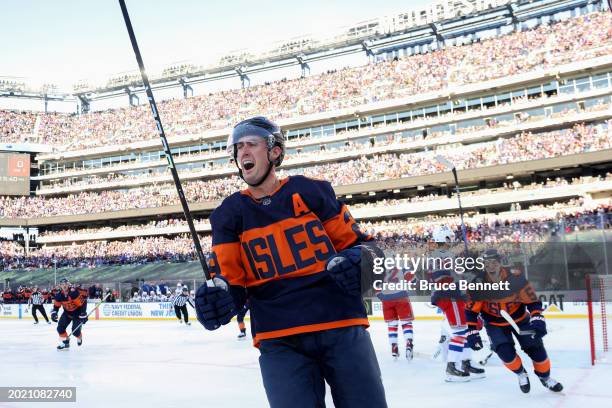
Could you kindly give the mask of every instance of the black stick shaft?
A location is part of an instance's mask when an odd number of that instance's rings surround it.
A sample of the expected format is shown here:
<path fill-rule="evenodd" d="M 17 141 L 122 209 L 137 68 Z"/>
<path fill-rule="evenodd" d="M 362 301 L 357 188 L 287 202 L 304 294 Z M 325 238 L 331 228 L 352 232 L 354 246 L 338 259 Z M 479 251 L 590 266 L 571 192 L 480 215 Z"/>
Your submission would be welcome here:
<path fill-rule="evenodd" d="M 461 226 L 462 232 L 462 236 L 464 243 L 466 254 L 468 251 L 467 234 L 466 227 L 464 221 L 463 210 L 461 202 L 460 193 L 460 189 L 459 185 L 457 171 L 455 167 L 452 170 L 456 187 L 456 191 L 458 200 L 458 204 L 460 213 Z"/>
<path fill-rule="evenodd" d="M 193 220 L 174 162 L 171 152 L 162 124 L 147 75 L 146 74 L 143 61 L 136 39 L 126 6 L 125 0 L 119 0 L 120 5 L 132 46 L 141 74 L 144 87 L 162 144 L 169 168 L 170 169 L 189 228 L 200 263 L 207 281 L 211 278 L 210 274 L 197 232 L 194 225 Z"/>

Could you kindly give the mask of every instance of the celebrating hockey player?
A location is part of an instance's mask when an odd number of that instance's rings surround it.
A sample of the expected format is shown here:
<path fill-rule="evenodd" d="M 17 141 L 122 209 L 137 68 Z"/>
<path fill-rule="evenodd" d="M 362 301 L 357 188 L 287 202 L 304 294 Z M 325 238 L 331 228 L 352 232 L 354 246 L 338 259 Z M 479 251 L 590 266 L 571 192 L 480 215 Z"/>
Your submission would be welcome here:
<path fill-rule="evenodd" d="M 412 360 L 413 356 L 413 325 L 414 317 L 411 304 L 406 290 L 398 290 L 384 289 L 376 295 L 381 300 L 383 308 L 383 316 L 388 328 L 388 335 L 391 346 L 391 353 L 394 358 L 399 357 L 398 334 L 398 326 L 401 326 L 405 343 L 405 355 L 408 360 Z M 403 280 L 407 282 L 411 281 L 414 277 L 414 273 L 407 271 L 401 271 L 396 267 L 386 269 L 383 282 L 399 284 Z"/>
<path fill-rule="evenodd" d="M 55 294 L 54 301 L 54 306 L 50 316 L 53 321 L 58 323 L 57 329 L 60 339 L 60 343 L 57 347 L 58 350 L 67 350 L 70 346 L 70 341 L 66 332 L 66 328 L 72 323 L 72 333 L 77 339 L 77 345 L 81 347 L 82 341 L 82 326 L 87 320 L 87 299 L 84 295 L 84 292 L 71 285 L 67 279 L 64 278 L 60 280 L 60 290 Z M 58 321 L 58 311 L 63 307 L 64 311 Z"/>
<path fill-rule="evenodd" d="M 526 279 L 520 270 L 509 271 L 501 265 L 501 257 L 496 249 L 488 249 L 483 255 L 485 267 L 482 280 L 488 282 L 509 281 L 509 290 L 505 291 L 478 292 L 470 293 L 471 300 L 467 305 L 467 317 L 470 328 L 468 335 L 468 343 L 470 347 L 477 350 L 482 348 L 482 341 L 478 330 L 476 328 L 479 314 L 484 321 L 486 330 L 492 344 L 492 348 L 508 369 L 517 374 L 520 388 L 524 393 L 530 392 L 530 383 L 528 375 L 515 348 L 514 335 L 522 349 L 532 359 L 535 373 L 545 387 L 555 392 L 559 392 L 563 389 L 562 385 L 550 376 L 551 365 L 545 348 L 542 339 L 547 333 L 545 320 L 542 314 L 542 304 L 538 299 L 532 286 Z M 516 333 L 502 315 L 502 311 L 506 311 L 523 333 Z"/>
<path fill-rule="evenodd" d="M 335 405 L 339 407 L 387 407 L 378 363 L 367 328 L 368 319 L 361 295 L 362 266 L 366 271 L 373 261 L 375 248 L 360 230 L 345 206 L 338 201 L 329 182 L 294 175 L 280 180 L 275 173 L 285 154 L 285 139 L 280 127 L 263 117 L 256 117 L 238 123 L 229 138 L 228 149 L 248 189 L 230 195 L 211 215 L 212 239 L 211 271 L 215 278 L 200 287 L 196 293 L 197 319 L 210 331 L 229 322 L 249 298 L 254 342 L 260 352 L 260 368 L 269 404 L 274 408 L 324 407 L 325 381 L 329 384 Z M 370 263 L 362 265 L 362 258 Z"/>
<path fill-rule="evenodd" d="M 431 303 L 439 308 L 443 313 L 450 327 L 450 338 L 448 342 L 446 377 L 446 382 L 463 382 L 478 378 L 482 378 L 486 375 L 484 369 L 472 366 L 471 361 L 471 350 L 466 346 L 467 324 L 465 313 L 465 295 L 458 289 L 433 289 L 431 297 Z M 429 256 L 432 261 L 432 267 L 429 272 L 431 281 L 435 284 L 448 284 L 456 281 L 454 271 L 446 267 L 448 260 L 452 260 L 455 256 L 450 250 L 450 245 L 454 237 L 453 233 L 447 226 L 443 225 L 438 227 L 433 231 Z"/>

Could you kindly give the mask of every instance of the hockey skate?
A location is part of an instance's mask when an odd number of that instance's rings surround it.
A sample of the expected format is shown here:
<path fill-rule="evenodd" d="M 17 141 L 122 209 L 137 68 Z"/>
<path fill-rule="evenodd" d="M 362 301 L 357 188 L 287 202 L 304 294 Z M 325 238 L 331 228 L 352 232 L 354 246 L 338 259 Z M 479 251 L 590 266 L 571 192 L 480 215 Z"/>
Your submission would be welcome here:
<path fill-rule="evenodd" d="M 392 352 L 392 356 L 395 360 L 396 359 L 399 357 L 399 349 L 397 343 L 395 343 L 391 345 Z"/>
<path fill-rule="evenodd" d="M 187 326 L 190 326 L 191 324 L 191 322 L 185 322 L 186 327 Z"/>
<path fill-rule="evenodd" d="M 529 377 L 524 368 L 523 371 L 517 374 L 519 384 L 520 388 L 523 393 L 529 393 L 530 391 L 530 382 Z"/>
<path fill-rule="evenodd" d="M 448 362 L 447 365 L 445 382 L 466 382 L 470 381 L 470 375 L 466 372 L 460 370 L 456 368 L 455 362 Z"/>
<path fill-rule="evenodd" d="M 240 332 L 238 336 L 237 337 L 238 340 L 242 340 L 246 339 L 246 332 Z"/>
<path fill-rule="evenodd" d="M 77 340 L 77 346 L 81 346 L 83 342 L 83 341 L 82 337 L 78 337 Z"/>
<path fill-rule="evenodd" d="M 550 377 L 540 378 L 540 380 L 543 386 L 554 392 L 560 392 L 564 389 L 563 388 L 562 384 Z"/>
<path fill-rule="evenodd" d="M 58 346 L 57 345 L 57 350 L 59 351 L 68 350 L 70 346 L 70 340 L 68 339 L 66 340 L 62 340 Z"/>
<path fill-rule="evenodd" d="M 406 343 L 406 359 L 408 360 L 412 360 L 414 356 L 413 349 L 413 344 L 412 340 L 407 340 Z"/>
<path fill-rule="evenodd" d="M 471 361 L 469 360 L 463 360 L 462 363 L 462 367 L 463 371 L 467 373 L 470 377 L 472 379 L 479 379 L 484 378 L 486 377 L 485 370 L 482 368 L 475 367 L 471 365 Z"/>
<path fill-rule="evenodd" d="M 183 323 L 183 320 L 182 319 L 178 319 L 178 323 L 181 324 Z"/>
<path fill-rule="evenodd" d="M 39 324 L 39 323 L 40 322 L 36 321 L 33 323 L 34 325 Z"/>

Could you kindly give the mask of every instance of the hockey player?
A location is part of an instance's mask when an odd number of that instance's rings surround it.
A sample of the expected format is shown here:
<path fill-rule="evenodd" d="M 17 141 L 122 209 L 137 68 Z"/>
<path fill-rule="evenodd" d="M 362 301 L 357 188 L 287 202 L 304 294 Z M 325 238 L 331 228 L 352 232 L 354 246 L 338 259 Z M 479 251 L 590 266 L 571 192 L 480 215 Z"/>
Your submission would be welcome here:
<path fill-rule="evenodd" d="M 195 308 L 195 306 L 191 299 L 189 295 L 189 291 L 187 286 L 182 286 L 182 292 L 174 297 L 173 302 L 175 313 L 179 323 L 183 323 L 183 320 L 186 325 L 190 325 L 188 312 L 186 304 L 188 303 Z"/>
<path fill-rule="evenodd" d="M 391 346 L 391 353 L 394 358 L 399 357 L 398 336 L 398 326 L 401 326 L 405 343 L 405 355 L 408 360 L 413 360 L 413 325 L 414 317 L 411 304 L 406 290 L 395 290 L 385 289 L 377 293 L 377 297 L 381 300 L 383 308 L 383 316 L 388 328 L 388 335 Z M 410 282 L 414 277 L 414 273 L 407 271 L 400 271 L 397 267 L 386 269 L 383 282 L 397 284 L 403 281 Z"/>
<path fill-rule="evenodd" d="M 542 304 L 538 299 L 532 286 L 519 269 L 510 271 L 501 266 L 501 257 L 496 249 L 488 249 L 483 255 L 485 270 L 480 279 L 485 282 L 492 282 L 509 281 L 509 287 L 508 291 L 482 292 L 470 293 L 471 299 L 467 306 L 467 317 L 470 328 L 468 335 L 468 344 L 472 349 L 482 349 L 482 342 L 479 332 L 476 328 L 478 315 L 482 317 L 488 335 L 492 344 L 492 348 L 508 369 L 517 374 L 520 388 L 525 393 L 530 392 L 530 384 L 528 375 L 523 366 L 521 359 L 516 352 L 513 336 L 517 339 L 523 351 L 532 359 L 535 373 L 545 387 L 555 392 L 560 392 L 563 388 L 562 384 L 550 377 L 550 361 L 541 338 L 547 334 L 545 319 L 542 313 Z M 533 330 L 536 335 L 521 335 L 513 331 L 510 325 L 501 315 L 500 310 L 505 310 L 517 324 L 520 330 Z"/>
<path fill-rule="evenodd" d="M 239 328 L 240 333 L 239 334 L 237 339 L 242 340 L 246 338 L 246 327 L 244 321 L 245 316 L 249 309 L 248 299 L 243 307 L 243 308 L 238 311 L 237 316 L 237 321 Z"/>
<path fill-rule="evenodd" d="M 77 339 L 77 345 L 82 346 L 82 323 L 85 324 L 87 320 L 87 300 L 79 290 L 71 285 L 67 279 L 64 278 L 60 280 L 60 289 L 56 294 L 54 300 L 54 306 L 51 315 L 51 319 L 58 324 L 57 329 L 60 339 L 60 343 L 57 348 L 59 350 L 67 350 L 70 346 L 70 341 L 66 332 L 66 329 L 71 322 L 73 333 Z M 62 306 L 64 310 L 58 322 L 58 311 Z"/>
<path fill-rule="evenodd" d="M 28 305 L 32 305 L 32 315 L 35 321 L 34 324 L 38 324 L 39 323 L 37 315 L 37 311 L 40 312 L 48 324 L 52 324 L 48 318 L 45 310 L 43 304 L 45 300 L 43 294 L 38 290 L 38 286 L 35 285 L 31 294 L 28 300 Z"/>
<path fill-rule="evenodd" d="M 432 291 L 431 302 L 441 310 L 450 327 L 450 337 L 448 343 L 446 374 L 445 381 L 450 382 L 462 382 L 485 377 L 485 369 L 472 366 L 471 361 L 471 350 L 466 346 L 467 324 L 465 313 L 465 295 L 458 289 L 437 289 Z M 450 250 L 450 245 L 454 237 L 453 233 L 447 226 L 443 225 L 436 228 L 433 232 L 430 244 L 430 252 L 428 256 L 431 263 L 430 278 L 433 283 L 441 285 L 455 282 L 455 272 L 447 266 L 450 260 L 454 259 L 454 255 Z"/>
<path fill-rule="evenodd" d="M 372 263 L 374 247 L 360 230 L 345 206 L 338 201 L 329 182 L 310 179 L 302 176 L 291 176 L 281 180 L 276 176 L 276 168 L 281 165 L 285 152 L 285 140 L 281 129 L 266 118 L 256 117 L 237 123 L 226 145 L 248 189 L 230 195 L 211 215 L 212 236 L 211 271 L 215 277 L 196 291 L 196 309 L 199 321 L 210 331 L 229 322 L 249 298 L 253 340 L 260 352 L 259 362 L 264 385 L 270 406 L 274 408 L 324 407 L 325 381 L 329 384 L 336 407 L 387 407 L 378 363 L 367 328 L 368 320 L 361 294 L 362 285 L 362 257 Z M 363 269 L 372 271 L 370 264 L 364 264 Z"/>

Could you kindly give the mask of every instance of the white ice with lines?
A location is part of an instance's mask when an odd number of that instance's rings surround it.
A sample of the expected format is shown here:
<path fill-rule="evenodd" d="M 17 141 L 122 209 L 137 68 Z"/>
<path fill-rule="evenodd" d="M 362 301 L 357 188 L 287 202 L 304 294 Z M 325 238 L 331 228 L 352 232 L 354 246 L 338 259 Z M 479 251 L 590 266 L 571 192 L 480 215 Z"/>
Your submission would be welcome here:
<path fill-rule="evenodd" d="M 258 352 L 249 341 L 236 341 L 237 325 L 233 323 L 214 332 L 206 332 L 196 321 L 189 327 L 170 321 L 91 321 L 84 327 L 84 345 L 78 348 L 73 340 L 71 350 L 64 352 L 56 352 L 57 336 L 54 325 L 33 325 L 31 320 L 0 320 L 0 386 L 77 386 L 77 403 L 49 404 L 0 403 L 0 407 L 78 406 L 83 407 L 267 407 L 267 402 L 258 367 Z M 552 375 L 565 385 L 564 395 L 554 394 L 543 388 L 533 373 L 528 358 L 523 356 L 532 381 L 532 392 L 526 395 L 520 393 L 515 376 L 504 368 L 496 357 L 492 357 L 487 367 L 487 379 L 459 384 L 443 383 L 443 364 L 424 356 L 434 351 L 439 334 L 440 323 L 435 321 L 415 321 L 415 350 L 419 355 L 412 361 L 392 361 L 384 323 L 374 320 L 370 329 L 382 371 L 389 407 L 511 407 L 612 407 L 612 364 L 590 367 L 588 348 L 588 329 L 585 319 L 548 319 L 549 334 L 545 339 L 552 363 Z M 334 406 L 328 391 L 328 407 Z"/>

